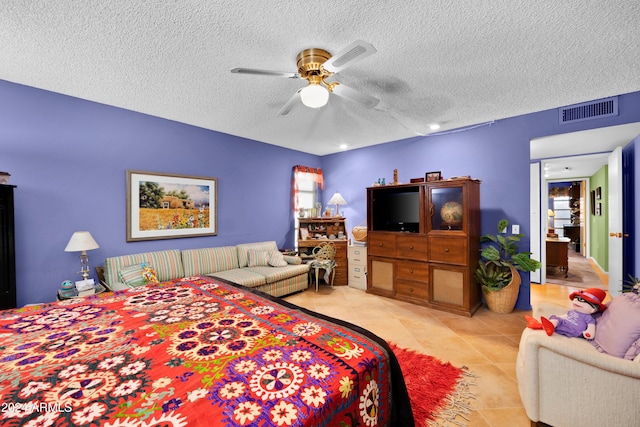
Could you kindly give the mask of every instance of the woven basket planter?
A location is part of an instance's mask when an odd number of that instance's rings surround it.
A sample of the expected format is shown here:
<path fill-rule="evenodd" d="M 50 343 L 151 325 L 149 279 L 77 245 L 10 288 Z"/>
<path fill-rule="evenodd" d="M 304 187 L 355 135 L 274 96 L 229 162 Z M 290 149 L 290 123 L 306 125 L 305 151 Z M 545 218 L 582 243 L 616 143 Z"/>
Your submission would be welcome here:
<path fill-rule="evenodd" d="M 519 289 L 521 281 L 521 278 L 518 270 L 511 266 L 510 267 L 512 275 L 512 280 L 509 285 L 498 291 L 490 291 L 484 295 L 489 310 L 498 313 L 506 314 L 512 312 L 515 306 L 519 293 Z"/>
<path fill-rule="evenodd" d="M 354 240 L 359 241 L 357 242 L 362 242 L 366 241 L 367 235 L 367 228 L 364 226 L 357 226 L 352 228 L 352 233 Z"/>

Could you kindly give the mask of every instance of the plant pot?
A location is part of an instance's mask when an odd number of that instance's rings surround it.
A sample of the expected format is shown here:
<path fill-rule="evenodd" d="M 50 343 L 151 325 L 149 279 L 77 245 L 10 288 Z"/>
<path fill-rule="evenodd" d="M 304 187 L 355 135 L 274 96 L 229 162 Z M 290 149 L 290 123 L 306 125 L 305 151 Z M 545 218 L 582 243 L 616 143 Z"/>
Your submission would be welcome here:
<path fill-rule="evenodd" d="M 497 291 L 490 291 L 484 295 L 489 310 L 498 313 L 506 314 L 512 312 L 515 306 L 519 293 L 519 289 L 521 281 L 521 278 L 518 270 L 511 266 L 510 267 L 512 275 L 512 280 L 507 286 Z"/>

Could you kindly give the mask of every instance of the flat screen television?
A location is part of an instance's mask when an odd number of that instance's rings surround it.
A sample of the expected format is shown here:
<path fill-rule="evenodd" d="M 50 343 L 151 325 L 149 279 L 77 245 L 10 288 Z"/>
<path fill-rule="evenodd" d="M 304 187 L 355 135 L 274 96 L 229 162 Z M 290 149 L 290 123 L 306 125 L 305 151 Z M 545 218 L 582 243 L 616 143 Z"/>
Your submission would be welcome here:
<path fill-rule="evenodd" d="M 418 233 L 420 221 L 420 198 L 419 187 L 409 188 L 382 190 L 375 191 L 373 195 L 372 206 L 373 231 L 393 231 Z"/>

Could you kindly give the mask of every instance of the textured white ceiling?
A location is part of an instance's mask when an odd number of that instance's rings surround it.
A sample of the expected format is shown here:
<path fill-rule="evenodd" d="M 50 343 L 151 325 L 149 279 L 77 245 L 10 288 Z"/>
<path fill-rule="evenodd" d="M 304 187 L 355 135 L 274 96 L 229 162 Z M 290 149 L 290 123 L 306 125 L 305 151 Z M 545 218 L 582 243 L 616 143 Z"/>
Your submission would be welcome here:
<path fill-rule="evenodd" d="M 430 133 L 428 124 L 441 122 L 440 132 L 499 119 L 640 90 L 640 3 L 636 1 L 445 1 L 403 0 L 346 2 L 329 0 L 317 3 L 297 1 L 241 2 L 214 0 L 169 1 L 113 0 L 106 1 L 38 0 L 2 0 L 0 8 L 0 79 L 32 86 L 319 155 L 340 151 L 339 144 L 347 143 L 352 149 Z M 234 66 L 296 72 L 295 57 L 301 50 L 315 46 L 335 53 L 358 38 L 373 44 L 378 52 L 341 72 L 336 78 L 345 84 L 379 98 L 389 111 L 369 110 L 333 94 L 328 105 L 316 111 L 299 105 L 287 116 L 277 117 L 278 110 L 305 81 L 229 73 Z"/>

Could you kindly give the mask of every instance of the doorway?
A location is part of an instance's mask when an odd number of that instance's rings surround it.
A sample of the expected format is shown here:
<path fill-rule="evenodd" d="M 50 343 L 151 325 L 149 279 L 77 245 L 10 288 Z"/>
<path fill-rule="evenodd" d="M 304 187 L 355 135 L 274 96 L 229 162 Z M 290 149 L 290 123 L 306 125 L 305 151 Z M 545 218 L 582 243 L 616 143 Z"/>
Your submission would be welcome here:
<path fill-rule="evenodd" d="M 640 134 L 640 123 L 627 124 L 532 139 L 530 144 L 531 171 L 530 175 L 531 195 L 530 199 L 531 213 L 531 247 L 532 257 L 540 261 L 543 267 L 537 272 L 531 274 L 531 283 L 545 283 L 546 277 L 546 248 L 544 243 L 549 226 L 548 212 L 546 208 L 547 179 L 562 179 L 573 180 L 592 176 L 595 171 L 608 163 L 608 156 L 617 146 L 623 147 Z M 585 255 L 590 258 L 589 244 L 591 231 L 587 221 L 584 231 L 584 238 L 580 240 L 585 247 Z M 549 170 L 542 170 L 546 166 L 560 168 L 553 173 L 565 174 L 552 177 L 543 177 Z M 590 166 L 596 169 L 582 170 L 581 160 L 588 162 L 595 161 L 601 163 Z M 590 210 L 591 206 L 589 197 L 585 197 L 586 210 Z M 587 181 L 586 191 L 590 191 L 591 184 Z M 621 256 L 615 260 L 621 263 Z"/>

